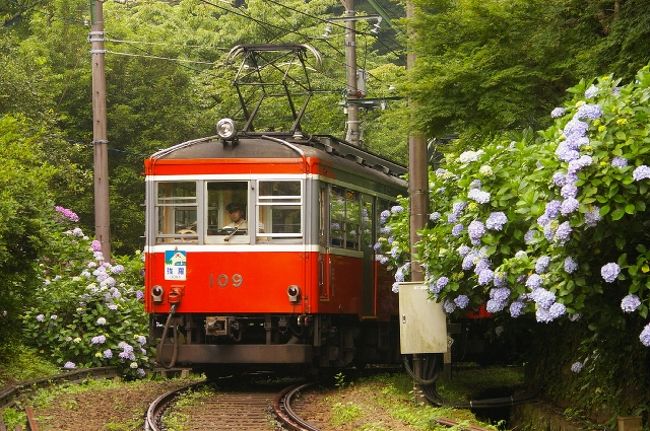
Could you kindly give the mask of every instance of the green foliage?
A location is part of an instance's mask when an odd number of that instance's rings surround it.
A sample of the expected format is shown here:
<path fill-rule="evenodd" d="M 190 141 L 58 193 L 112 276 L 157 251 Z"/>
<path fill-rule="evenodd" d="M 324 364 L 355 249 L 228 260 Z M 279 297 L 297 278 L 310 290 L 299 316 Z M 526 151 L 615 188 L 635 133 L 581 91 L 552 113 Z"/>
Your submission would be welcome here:
<path fill-rule="evenodd" d="M 146 348 L 147 320 L 141 303 L 142 263 L 139 254 L 132 258 L 118 257 L 114 266 L 104 261 L 100 251 L 93 253 L 90 241 L 78 227 L 70 230 L 52 232 L 51 248 L 40 261 L 42 284 L 35 289 L 35 304 L 24 311 L 22 318 L 25 339 L 39 349 L 40 353 L 48 355 L 55 362 L 68 368 L 113 365 L 121 367 L 126 374 L 132 376 L 143 376 L 149 360 Z"/>
<path fill-rule="evenodd" d="M 335 402 L 331 407 L 332 415 L 332 422 L 337 426 L 349 424 L 353 422 L 359 418 L 362 414 L 362 410 L 359 406 L 354 404 L 350 402 L 344 403 L 339 402 Z"/>
<path fill-rule="evenodd" d="M 422 238 L 418 245 L 418 259 L 425 267 L 427 282 L 450 313 L 463 302 L 458 298 L 466 295 L 474 308 L 486 303 L 488 311 L 518 316 L 520 311 L 534 313 L 537 321 L 547 323 L 566 315 L 574 319 L 581 317 L 597 335 L 605 331 L 621 331 L 627 326 L 640 330 L 636 317 L 626 318 L 619 306 L 624 295 L 633 294 L 640 298 L 641 305 L 633 311 L 642 319 L 646 320 L 650 295 L 647 214 L 648 179 L 642 175 L 650 164 L 650 70 L 645 66 L 632 83 L 622 86 L 610 76 L 603 76 L 594 83 L 583 81 L 569 91 L 571 96 L 552 126 L 535 137 L 528 133 L 518 141 L 493 140 L 480 143 L 481 150 L 447 155 L 441 169 L 430 173 L 430 207 L 433 211 L 430 224 L 421 232 Z M 392 268 L 398 268 L 397 281 L 402 278 L 406 270 L 402 263 L 408 260 L 408 213 L 394 208 L 388 226 L 391 237 L 379 240 Z M 600 274 L 606 264 L 617 264 L 622 270 L 612 281 Z M 576 209 L 570 208 L 571 187 L 560 189 L 564 183 L 575 185 Z M 612 164 L 615 157 L 624 158 L 628 166 Z M 567 158 L 569 145 L 574 145 L 578 153 Z M 495 216 L 501 216 L 506 223 L 494 223 Z M 575 269 L 569 268 L 570 258 L 578 263 Z M 648 345 L 647 335 L 640 340 Z"/>
<path fill-rule="evenodd" d="M 0 355 L 0 360 L 3 366 L 0 372 L 0 386 L 5 386 L 16 381 L 21 381 L 43 377 L 57 374 L 60 369 L 39 354 L 36 349 L 15 342 L 11 342 L 1 346 Z"/>

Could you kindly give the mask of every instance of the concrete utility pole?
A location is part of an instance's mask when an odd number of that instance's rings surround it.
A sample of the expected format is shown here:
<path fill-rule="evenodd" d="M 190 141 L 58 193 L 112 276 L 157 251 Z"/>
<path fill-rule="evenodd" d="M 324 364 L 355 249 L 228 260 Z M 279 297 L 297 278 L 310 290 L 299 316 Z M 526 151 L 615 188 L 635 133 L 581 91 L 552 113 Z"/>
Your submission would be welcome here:
<path fill-rule="evenodd" d="M 347 89 L 347 100 L 358 98 L 357 77 L 356 44 L 356 33 L 355 29 L 356 25 L 354 5 L 354 0 L 340 0 L 346 9 L 345 14 L 346 18 L 345 23 L 345 43 L 346 65 Z M 359 120 L 358 118 L 359 110 L 358 105 L 354 103 L 346 103 L 347 111 L 347 125 L 346 140 L 357 147 L 360 143 Z"/>
<path fill-rule="evenodd" d="M 422 133 L 415 127 L 414 114 L 417 108 L 410 98 L 408 102 L 411 115 L 410 133 L 408 138 L 409 158 L 409 173 L 410 219 L 410 234 L 411 256 L 415 256 L 415 245 L 421 237 L 416 233 L 427 225 L 428 213 L 428 189 L 427 166 L 427 152 L 426 141 Z M 407 69 L 412 70 L 415 66 L 416 56 L 413 50 L 412 40 L 414 35 L 410 26 L 408 30 Z M 424 281 L 424 276 L 420 263 L 412 259 L 411 266 L 411 281 Z M 423 372 L 423 363 L 424 355 L 413 354 L 413 371 L 416 377 L 422 378 Z M 414 393 L 416 402 L 422 403 L 427 402 L 420 385 L 414 383 Z M 408 0 L 406 7 L 407 20 L 414 18 L 414 4 Z"/>
<path fill-rule="evenodd" d="M 94 186 L 95 208 L 95 237 L 100 241 L 104 256 L 107 261 L 111 259 L 110 234 L 110 214 L 109 205 L 107 131 L 106 104 L 106 90 L 104 58 L 105 57 L 104 38 L 103 0 L 90 0 L 92 26 L 89 35 L 91 45 L 92 77 L 93 140 L 94 152 Z"/>

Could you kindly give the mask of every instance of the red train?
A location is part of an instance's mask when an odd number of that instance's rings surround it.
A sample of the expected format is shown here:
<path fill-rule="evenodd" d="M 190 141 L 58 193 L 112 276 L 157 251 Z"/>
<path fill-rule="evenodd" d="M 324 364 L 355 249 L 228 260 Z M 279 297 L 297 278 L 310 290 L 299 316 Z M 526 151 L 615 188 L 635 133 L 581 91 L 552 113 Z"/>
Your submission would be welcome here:
<path fill-rule="evenodd" d="M 146 160 L 146 310 L 150 314 L 152 335 L 159 340 L 158 361 L 166 365 L 185 364 L 196 366 L 284 366 L 291 364 L 317 368 L 346 366 L 352 363 L 386 362 L 390 358 L 399 362 L 397 310 L 397 296 L 391 292 L 392 276 L 377 262 L 373 246 L 378 236 L 380 212 L 393 206 L 397 195 L 406 193 L 406 183 L 398 177 L 406 172 L 401 166 L 330 136 L 310 136 L 279 134 L 235 133 L 227 121 L 222 135 L 186 142 L 156 153 Z"/>

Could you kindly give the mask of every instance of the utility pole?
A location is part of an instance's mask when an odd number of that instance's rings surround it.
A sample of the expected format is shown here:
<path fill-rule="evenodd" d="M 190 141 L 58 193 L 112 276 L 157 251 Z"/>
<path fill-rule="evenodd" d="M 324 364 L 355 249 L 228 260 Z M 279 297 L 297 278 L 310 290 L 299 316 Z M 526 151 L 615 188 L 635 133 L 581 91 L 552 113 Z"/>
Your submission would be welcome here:
<path fill-rule="evenodd" d="M 419 241 L 418 231 L 425 227 L 427 222 L 428 199 L 427 154 L 426 141 L 423 135 L 415 125 L 414 114 L 416 110 L 415 102 L 409 98 L 410 123 L 409 127 L 410 131 L 408 139 L 409 161 L 408 169 L 409 179 L 410 213 L 410 234 L 411 256 L 415 256 L 416 252 L 415 244 Z M 416 57 L 412 43 L 414 36 L 411 26 L 409 24 L 408 33 L 407 60 L 407 69 L 411 70 L 415 67 Z M 413 354 L 413 371 L 416 378 L 423 378 L 423 366 L 424 354 Z M 411 281 L 424 281 L 424 275 L 419 262 L 412 258 L 411 263 Z M 415 401 L 419 403 L 426 402 L 421 386 L 414 382 L 414 389 Z M 407 1 L 406 12 L 407 21 L 414 17 L 414 6 L 412 1 Z"/>
<path fill-rule="evenodd" d="M 91 45 L 92 77 L 93 140 L 94 156 L 95 238 L 100 241 L 104 257 L 107 261 L 111 258 L 110 235 L 110 216 L 109 203 L 107 133 L 105 62 L 103 6 L 103 0 L 90 0 L 92 26 L 89 35 Z"/>
<path fill-rule="evenodd" d="M 349 101 L 358 97 L 357 78 L 356 43 L 356 25 L 354 5 L 354 0 L 340 0 L 345 8 L 345 48 L 346 61 L 347 93 L 346 105 L 347 109 L 347 124 L 346 141 L 358 147 L 360 143 L 359 121 L 358 117 L 359 113 L 359 108 L 357 104 L 353 103 L 349 103 Z"/>

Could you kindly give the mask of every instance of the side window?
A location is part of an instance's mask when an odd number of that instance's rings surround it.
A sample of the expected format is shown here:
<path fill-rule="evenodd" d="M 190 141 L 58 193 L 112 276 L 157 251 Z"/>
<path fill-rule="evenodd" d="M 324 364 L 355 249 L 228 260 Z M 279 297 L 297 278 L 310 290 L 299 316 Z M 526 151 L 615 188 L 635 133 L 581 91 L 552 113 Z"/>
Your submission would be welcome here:
<path fill-rule="evenodd" d="M 370 248 L 371 250 L 374 243 L 373 228 L 373 205 L 374 199 L 372 196 L 362 195 L 361 220 L 361 244 L 362 250 Z"/>
<path fill-rule="evenodd" d="M 249 237 L 247 216 L 248 214 L 248 182 L 207 182 L 206 187 L 206 214 L 207 218 L 206 223 L 206 234 L 219 242 L 234 243 L 248 242 Z"/>
<path fill-rule="evenodd" d="M 360 195 L 358 192 L 347 190 L 346 193 L 346 218 L 345 216 L 346 225 L 345 234 L 346 232 L 345 248 L 355 250 L 359 250 L 360 224 Z"/>
<path fill-rule="evenodd" d="M 287 238 L 301 238 L 303 233 L 302 222 L 302 183 L 298 181 L 260 181 L 258 183 L 257 203 L 258 215 L 258 225 L 255 234 L 263 240 Z"/>
<path fill-rule="evenodd" d="M 344 189 L 335 186 L 331 186 L 330 201 L 330 246 L 344 248 L 345 207 L 345 193 Z"/>
<path fill-rule="evenodd" d="M 194 243 L 198 243 L 197 224 L 197 203 L 196 182 L 159 182 L 157 185 L 155 209 L 157 220 L 156 243 L 190 242 Z"/>

